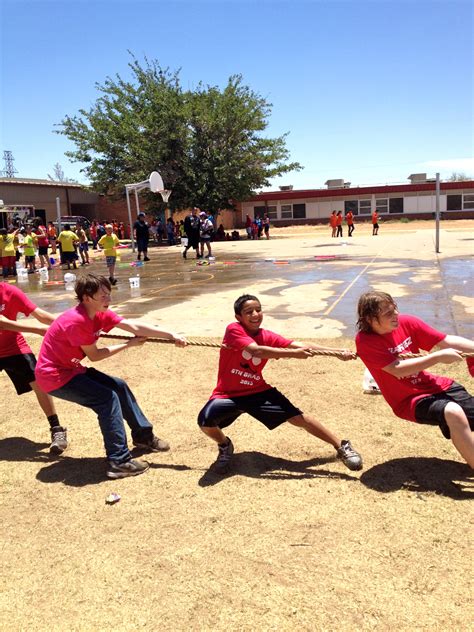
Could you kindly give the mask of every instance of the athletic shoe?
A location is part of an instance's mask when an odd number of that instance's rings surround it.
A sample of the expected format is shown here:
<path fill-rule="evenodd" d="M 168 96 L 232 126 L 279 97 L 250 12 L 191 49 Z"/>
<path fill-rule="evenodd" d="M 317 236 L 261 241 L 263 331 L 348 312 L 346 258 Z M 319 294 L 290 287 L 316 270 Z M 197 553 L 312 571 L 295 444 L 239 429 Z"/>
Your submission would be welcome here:
<path fill-rule="evenodd" d="M 337 457 L 345 464 L 347 468 L 353 471 L 360 470 L 363 466 L 362 457 L 358 452 L 354 450 L 349 440 L 342 440 L 340 448 L 337 449 Z"/>
<path fill-rule="evenodd" d="M 227 443 L 222 445 L 220 444 L 218 445 L 219 453 L 218 457 L 213 466 L 214 471 L 218 473 L 223 474 L 227 473 L 229 468 L 232 456 L 234 452 L 234 447 L 231 439 L 227 436 Z"/>
<path fill-rule="evenodd" d="M 109 277 L 110 284 L 113 286 L 115 286 L 117 283 L 117 279 L 112 277 Z"/>
<path fill-rule="evenodd" d="M 144 262 L 148 262 L 150 261 L 150 257 L 149 259 L 146 255 L 144 258 Z"/>
<path fill-rule="evenodd" d="M 150 439 L 145 441 L 133 440 L 133 446 L 140 448 L 145 449 L 152 452 L 160 452 L 169 451 L 170 447 L 169 443 L 159 438 L 154 435 Z"/>
<path fill-rule="evenodd" d="M 119 463 L 112 461 L 108 461 L 107 472 L 107 478 L 116 479 L 139 475 L 145 472 L 149 469 L 149 464 L 143 461 L 131 459 L 127 461 Z"/>
<path fill-rule="evenodd" d="M 50 453 L 58 455 L 62 454 L 68 446 L 67 435 L 67 428 L 60 426 L 56 426 L 51 429 L 51 438 L 52 442 L 49 449 Z"/>
<path fill-rule="evenodd" d="M 183 258 L 185 259 L 187 258 L 187 254 L 185 249 L 182 253 Z"/>

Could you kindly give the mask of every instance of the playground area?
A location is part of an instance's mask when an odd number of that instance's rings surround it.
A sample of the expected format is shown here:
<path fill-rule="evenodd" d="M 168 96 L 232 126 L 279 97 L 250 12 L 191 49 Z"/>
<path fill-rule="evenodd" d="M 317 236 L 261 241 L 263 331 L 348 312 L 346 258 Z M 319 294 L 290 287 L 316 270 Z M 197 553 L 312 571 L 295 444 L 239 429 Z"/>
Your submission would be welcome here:
<path fill-rule="evenodd" d="M 116 481 L 106 480 L 102 439 L 93 412 L 64 401 L 56 402 L 61 421 L 67 427 L 71 445 L 61 458 L 48 455 L 49 430 L 32 393 L 17 398 L 9 379 L 0 372 L 0 386 L 5 394 L 0 416 L 0 517 L 2 524 L 2 575 L 0 581 L 0 627 L 11 630 L 127 630 L 194 631 L 395 630 L 472 630 L 472 525 L 473 473 L 436 427 L 419 426 L 396 418 L 380 396 L 362 394 L 363 364 L 358 360 L 346 362 L 326 357 L 268 362 L 264 376 L 305 412 L 311 413 L 362 453 L 365 467 L 359 472 L 348 471 L 328 446 L 287 423 L 271 432 L 244 414 L 228 430 L 236 450 L 231 472 L 222 478 L 209 470 L 217 449 L 197 428 L 196 417 L 215 385 L 219 350 L 212 348 L 146 344 L 101 362 L 96 368 L 127 380 L 158 435 L 171 442 L 171 452 L 144 456 L 151 468 L 144 476 Z M 134 267 L 131 250 L 123 249 L 111 308 L 128 318 L 142 318 L 195 339 L 220 342 L 226 325 L 233 320 L 232 302 L 242 293 L 258 295 L 264 310 L 263 326 L 291 338 L 353 349 L 358 295 L 370 288 L 391 292 L 402 311 L 415 314 L 442 331 L 474 338 L 474 221 L 443 221 L 439 255 L 435 253 L 433 222 L 381 224 L 379 236 L 371 237 L 369 225 L 357 225 L 353 238 L 331 239 L 328 227 L 310 226 L 273 230 L 271 240 L 214 242 L 215 261 L 198 262 L 190 250 L 185 261 L 179 247 L 150 248 L 150 263 Z M 41 307 L 57 314 L 74 305 L 74 293 L 64 288 L 62 271 L 56 268 L 50 274 L 51 285 L 42 285 L 36 274 L 19 286 Z M 465 362 L 434 368 L 474 390 Z M 103 257 L 96 257 L 87 272 L 105 273 Z M 104 501 L 114 491 L 122 498 L 111 506 Z M 139 273 L 140 287 L 130 288 L 129 278 Z M 33 351 L 38 352 L 40 339 L 28 334 Z"/>

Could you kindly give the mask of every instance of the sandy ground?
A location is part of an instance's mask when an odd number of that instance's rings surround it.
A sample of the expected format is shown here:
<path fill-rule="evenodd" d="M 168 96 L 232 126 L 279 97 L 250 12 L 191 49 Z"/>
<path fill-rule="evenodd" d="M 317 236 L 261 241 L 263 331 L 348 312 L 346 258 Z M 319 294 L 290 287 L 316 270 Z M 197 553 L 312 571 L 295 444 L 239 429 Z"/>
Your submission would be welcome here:
<path fill-rule="evenodd" d="M 334 458 L 333 448 L 286 424 L 271 433 L 244 414 L 229 430 L 237 451 L 230 475 L 218 478 L 209 468 L 216 455 L 215 447 L 197 430 L 196 416 L 215 384 L 218 350 L 191 346 L 184 350 L 150 343 L 104 361 L 97 368 L 126 379 L 158 434 L 172 443 L 170 453 L 145 455 L 152 467 L 141 477 L 114 482 L 106 480 L 102 441 L 93 413 L 62 401 L 56 403 L 61 420 L 68 427 L 71 445 L 61 458 L 49 457 L 47 425 L 32 394 L 17 397 L 5 373 L 0 373 L 0 386 L 5 394 L 0 414 L 0 513 L 1 523 L 0 628 L 11 630 L 289 630 L 472 630 L 472 499 L 474 495 L 473 474 L 436 428 L 421 427 L 396 419 L 379 396 L 362 395 L 362 367 L 359 361 L 345 363 L 330 358 L 269 362 L 265 377 L 307 413 L 312 412 L 342 438 L 349 438 L 364 456 L 364 470 L 352 473 Z M 217 306 L 206 314 L 212 333 L 192 326 L 201 319 L 189 297 L 142 313 L 148 318 L 170 323 L 178 329 L 219 341 L 237 287 L 203 292 L 201 301 Z M 411 231 L 394 242 L 390 271 L 396 269 L 406 250 L 430 261 L 439 258 L 428 255 L 429 236 L 417 235 L 425 250 L 410 241 Z M 442 258 L 470 259 L 470 241 L 461 242 L 459 223 L 444 234 Z M 326 345 L 353 346 L 341 325 L 336 336 L 315 335 L 310 315 L 304 312 L 295 330 Z M 268 248 L 288 258 L 301 256 L 291 248 L 301 236 L 244 246 L 265 256 Z M 472 382 L 464 364 L 439 369 L 469 387 Z M 269 302 L 279 291 L 257 278 L 251 286 Z M 286 333 L 284 318 L 268 315 L 264 325 Z M 472 295 L 459 302 L 460 321 L 468 319 Z M 113 491 L 122 495 L 119 504 L 107 506 L 104 498 Z M 326 312 L 344 290 L 338 290 L 322 307 Z M 310 243 L 327 237 L 317 231 L 309 236 Z M 126 296 L 118 307 L 133 305 L 133 297 Z M 295 290 L 290 299 L 306 305 Z M 35 352 L 40 340 L 29 335 Z M 308 300 L 308 288 L 301 284 L 301 291 Z M 156 258 L 171 256 L 161 249 Z M 393 274 L 394 285 L 404 271 Z M 349 299 L 349 290 L 337 305 Z"/>

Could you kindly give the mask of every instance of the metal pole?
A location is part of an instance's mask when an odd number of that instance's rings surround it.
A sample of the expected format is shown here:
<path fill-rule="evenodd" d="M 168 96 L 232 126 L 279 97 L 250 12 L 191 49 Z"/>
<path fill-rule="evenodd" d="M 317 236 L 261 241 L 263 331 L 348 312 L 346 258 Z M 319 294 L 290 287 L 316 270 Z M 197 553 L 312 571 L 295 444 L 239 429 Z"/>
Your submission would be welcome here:
<path fill-rule="evenodd" d="M 136 205 L 136 210 L 137 216 L 139 215 L 140 211 L 138 193 L 138 189 L 136 188 L 134 188 L 135 197 Z"/>
<path fill-rule="evenodd" d="M 440 174 L 439 171 L 436 175 L 436 204 L 435 208 L 436 228 L 436 232 L 435 245 L 436 253 L 440 253 L 439 246 L 439 242 L 440 220 Z"/>
<path fill-rule="evenodd" d="M 56 210 L 57 216 L 58 230 L 58 234 L 60 233 L 62 229 L 61 220 L 60 199 L 60 197 L 56 197 Z"/>
<path fill-rule="evenodd" d="M 129 195 L 129 190 L 128 186 L 125 187 L 126 191 L 126 195 L 128 211 L 129 223 L 130 229 L 130 233 L 132 248 L 132 252 L 135 252 L 135 243 L 133 233 L 133 227 L 132 222 L 131 209 Z"/>

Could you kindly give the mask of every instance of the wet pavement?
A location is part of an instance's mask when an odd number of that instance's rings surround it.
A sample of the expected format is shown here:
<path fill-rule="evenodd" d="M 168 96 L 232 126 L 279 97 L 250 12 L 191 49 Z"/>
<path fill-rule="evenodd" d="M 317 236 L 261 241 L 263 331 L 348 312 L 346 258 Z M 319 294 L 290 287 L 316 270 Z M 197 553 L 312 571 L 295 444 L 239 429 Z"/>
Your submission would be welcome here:
<path fill-rule="evenodd" d="M 216 261 L 197 261 L 190 250 L 186 261 L 182 258 L 181 247 L 151 247 L 150 254 L 151 261 L 139 267 L 132 266 L 133 255 L 130 249 L 123 249 L 116 271 L 119 283 L 113 290 L 113 309 L 127 318 L 143 318 L 192 336 L 221 337 L 226 324 L 233 320 L 232 302 L 243 293 L 256 294 L 262 302 L 265 314 L 264 326 L 295 338 L 353 337 L 357 301 L 361 293 L 371 288 L 386 291 L 393 295 L 403 312 L 415 314 L 440 330 L 474 338 L 474 275 L 473 244 L 463 232 L 450 231 L 444 235 L 444 252 L 438 256 L 434 253 L 431 231 L 407 231 L 392 232 L 375 240 L 365 237 L 352 241 L 332 241 L 318 236 L 271 240 L 267 242 L 227 242 L 214 244 Z M 42 308 L 58 313 L 74 305 L 74 292 L 64 288 L 63 277 L 66 272 L 56 268 L 51 272 L 48 285 L 41 282 L 36 274 L 18 285 Z M 106 272 L 104 259 L 98 255 L 89 267 L 70 271 L 78 275 L 85 270 L 100 274 Z M 139 274 L 140 288 L 130 288 L 129 278 Z"/>

